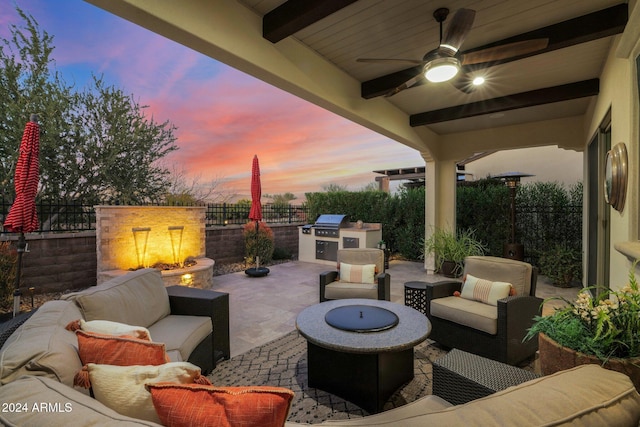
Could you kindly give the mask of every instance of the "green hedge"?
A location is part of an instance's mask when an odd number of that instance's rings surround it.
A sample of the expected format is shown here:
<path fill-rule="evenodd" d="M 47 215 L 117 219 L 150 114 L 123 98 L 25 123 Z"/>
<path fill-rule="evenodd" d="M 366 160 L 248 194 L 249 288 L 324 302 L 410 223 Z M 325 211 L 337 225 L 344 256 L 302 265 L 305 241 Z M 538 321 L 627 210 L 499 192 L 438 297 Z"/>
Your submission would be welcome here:
<path fill-rule="evenodd" d="M 383 239 L 391 251 L 407 259 L 418 260 L 421 253 L 420 243 L 425 233 L 425 187 L 415 188 L 404 188 L 392 195 L 379 191 L 333 191 L 321 193 L 307 193 L 306 197 L 310 212 L 309 217 L 311 222 L 321 214 L 347 214 L 350 221 L 379 222 L 383 224 Z M 525 257 L 533 264 L 558 241 L 566 242 L 569 246 L 581 250 L 582 240 L 582 184 L 578 183 L 568 189 L 555 182 L 539 182 L 519 186 L 516 194 L 517 226 L 517 241 L 525 244 Z M 456 228 L 461 229 L 471 229 L 475 231 L 475 236 L 488 248 L 487 255 L 502 256 L 504 243 L 510 238 L 510 190 L 500 181 L 488 179 L 478 181 L 458 184 L 457 192 Z"/>
<path fill-rule="evenodd" d="M 321 193 L 309 193 L 305 194 L 309 211 L 309 219 L 314 220 L 321 214 L 346 214 L 350 221 L 362 220 L 364 222 L 383 223 L 383 239 L 387 245 L 387 248 L 409 259 L 418 259 L 420 252 L 420 242 L 424 235 L 424 223 L 425 191 L 423 187 L 412 189 L 403 189 L 393 195 L 380 191 L 362 191 L 358 192 L 340 191 L 333 191 Z"/>

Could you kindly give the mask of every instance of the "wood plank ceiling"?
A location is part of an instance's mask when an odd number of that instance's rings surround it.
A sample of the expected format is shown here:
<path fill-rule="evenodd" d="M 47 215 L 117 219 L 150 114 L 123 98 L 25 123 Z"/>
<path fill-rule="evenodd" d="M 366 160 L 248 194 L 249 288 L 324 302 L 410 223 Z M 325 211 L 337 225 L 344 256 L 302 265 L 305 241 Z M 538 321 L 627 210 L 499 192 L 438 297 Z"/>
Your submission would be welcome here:
<path fill-rule="evenodd" d="M 610 49 L 613 37 L 623 31 L 628 17 L 627 4 L 618 0 L 451 0 L 443 3 L 423 0 L 237 0 L 263 18 L 263 36 L 274 44 L 287 37 L 293 37 L 360 82 L 364 99 L 378 98 L 420 72 L 420 68 L 393 63 L 378 64 L 356 62 L 357 57 L 421 59 L 425 53 L 437 47 L 440 39 L 439 25 L 432 16 L 437 7 L 448 7 L 453 15 L 458 8 L 468 8 L 476 11 L 474 24 L 461 49 L 462 53 L 515 41 L 545 38 L 550 42 L 546 49 L 510 60 L 464 67 L 462 74 L 469 76 L 484 75 L 486 84 L 468 93 L 455 87 L 466 83 L 459 78 L 452 82 L 434 84 L 422 81 L 410 88 L 385 99 L 409 115 L 411 126 L 427 126 L 436 133 L 441 134 L 584 114 L 591 98 L 598 93 L 598 78 Z"/>

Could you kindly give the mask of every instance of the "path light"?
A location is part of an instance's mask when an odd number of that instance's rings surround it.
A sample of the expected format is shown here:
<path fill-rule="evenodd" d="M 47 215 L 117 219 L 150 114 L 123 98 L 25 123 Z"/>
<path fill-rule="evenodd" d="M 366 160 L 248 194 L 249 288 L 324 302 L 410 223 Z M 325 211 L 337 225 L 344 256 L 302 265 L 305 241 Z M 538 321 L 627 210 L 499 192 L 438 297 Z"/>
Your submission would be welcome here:
<path fill-rule="evenodd" d="M 515 201 L 517 188 L 522 177 L 533 177 L 535 175 L 518 172 L 507 172 L 500 174 L 491 176 L 491 178 L 499 179 L 505 182 L 510 191 L 511 219 L 510 241 L 504 244 L 503 255 L 506 258 L 523 261 L 524 259 L 524 246 L 520 243 L 516 243 L 516 208 Z"/>

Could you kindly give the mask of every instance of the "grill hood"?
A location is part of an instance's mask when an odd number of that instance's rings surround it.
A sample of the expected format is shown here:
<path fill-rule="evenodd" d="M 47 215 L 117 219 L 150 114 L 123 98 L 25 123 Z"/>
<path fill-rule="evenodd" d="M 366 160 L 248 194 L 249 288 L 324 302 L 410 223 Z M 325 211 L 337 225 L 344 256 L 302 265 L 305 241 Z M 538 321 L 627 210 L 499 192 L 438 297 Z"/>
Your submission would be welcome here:
<path fill-rule="evenodd" d="M 347 215 L 337 214 L 323 214 L 318 217 L 314 225 L 315 228 L 329 228 L 333 229 L 344 228 L 348 226 L 348 220 Z"/>

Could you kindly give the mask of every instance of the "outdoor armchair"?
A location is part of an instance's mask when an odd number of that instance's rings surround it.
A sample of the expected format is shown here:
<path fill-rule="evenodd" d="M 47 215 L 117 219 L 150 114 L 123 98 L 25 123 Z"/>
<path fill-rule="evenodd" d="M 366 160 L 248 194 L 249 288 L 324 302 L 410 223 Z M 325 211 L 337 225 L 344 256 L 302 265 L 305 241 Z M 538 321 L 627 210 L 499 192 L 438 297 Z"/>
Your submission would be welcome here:
<path fill-rule="evenodd" d="M 373 248 L 351 248 L 337 250 L 337 270 L 320 273 L 320 303 L 329 300 L 352 298 L 361 298 L 383 300 L 390 301 L 390 275 L 384 271 L 384 251 Z"/>
<path fill-rule="evenodd" d="M 532 326 L 534 316 L 541 314 L 542 299 L 535 297 L 535 291 L 537 279 L 537 269 L 527 263 L 510 259 L 486 256 L 474 256 L 465 258 L 463 278 L 469 280 L 469 289 L 460 296 L 456 296 L 453 292 L 461 292 L 463 283 L 459 281 L 445 281 L 426 284 L 426 313 L 432 325 L 432 331 L 429 338 L 446 347 L 455 348 L 506 363 L 515 365 L 533 355 L 537 350 L 538 342 L 536 338 L 523 342 L 528 329 Z M 514 295 L 502 296 L 499 282 L 511 283 Z M 482 285 L 492 290 L 489 294 L 481 292 L 481 287 L 475 288 L 476 292 L 469 291 L 480 281 L 473 282 L 474 278 L 483 279 Z M 497 293 L 500 299 L 494 299 Z"/>

